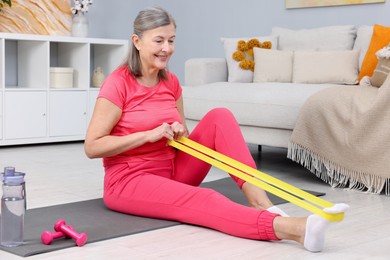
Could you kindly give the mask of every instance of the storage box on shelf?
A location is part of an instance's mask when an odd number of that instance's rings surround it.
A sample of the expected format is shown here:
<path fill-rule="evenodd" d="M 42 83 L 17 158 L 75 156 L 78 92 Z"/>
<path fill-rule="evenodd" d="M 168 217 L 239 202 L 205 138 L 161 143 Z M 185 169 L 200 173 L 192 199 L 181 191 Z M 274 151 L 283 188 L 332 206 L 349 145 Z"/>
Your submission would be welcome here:
<path fill-rule="evenodd" d="M 83 140 L 87 126 L 92 114 L 95 102 L 99 89 L 92 87 L 91 78 L 96 67 L 101 67 L 107 75 L 118 66 L 126 54 L 128 47 L 128 40 L 120 40 L 89 38 L 75 38 L 69 37 L 0 33 L 0 146 L 5 145 Z"/>
<path fill-rule="evenodd" d="M 73 86 L 73 68 L 65 67 L 50 67 L 50 87 L 53 88 L 72 88 Z"/>

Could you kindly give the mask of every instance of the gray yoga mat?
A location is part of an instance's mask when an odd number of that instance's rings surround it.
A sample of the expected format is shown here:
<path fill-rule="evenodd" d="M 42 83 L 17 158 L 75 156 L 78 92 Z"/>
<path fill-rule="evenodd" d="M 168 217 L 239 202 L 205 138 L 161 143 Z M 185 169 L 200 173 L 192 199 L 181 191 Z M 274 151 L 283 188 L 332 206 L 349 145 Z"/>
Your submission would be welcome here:
<path fill-rule="evenodd" d="M 124 214 L 112 211 L 105 207 L 101 198 L 90 200 L 27 210 L 25 221 L 25 244 L 17 247 L 9 248 L 0 246 L 0 249 L 20 256 L 25 257 L 57 250 L 76 246 L 73 239 L 57 239 L 50 245 L 45 245 L 41 243 L 40 237 L 43 231 L 47 230 L 54 231 L 53 228 L 55 222 L 60 219 L 65 219 L 67 224 L 72 225 L 78 233 L 88 233 L 88 241 L 85 247 L 90 243 L 123 236 L 134 234 L 177 225 L 182 224 L 178 222 L 147 218 Z M 204 183 L 200 186 L 211 188 L 220 192 L 235 202 L 247 205 L 246 198 L 233 181 L 229 178 L 225 178 L 220 180 Z M 285 201 L 269 193 L 271 201 L 275 204 L 280 204 L 285 202 Z M 317 196 L 325 195 L 324 193 L 310 192 Z"/>

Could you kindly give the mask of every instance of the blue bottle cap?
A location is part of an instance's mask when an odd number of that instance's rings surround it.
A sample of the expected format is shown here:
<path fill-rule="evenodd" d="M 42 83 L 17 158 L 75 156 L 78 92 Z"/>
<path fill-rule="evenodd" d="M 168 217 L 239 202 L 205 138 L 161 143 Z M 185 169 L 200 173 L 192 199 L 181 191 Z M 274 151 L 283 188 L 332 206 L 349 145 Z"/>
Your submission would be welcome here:
<path fill-rule="evenodd" d="M 20 185 L 24 183 L 24 175 L 16 175 L 14 176 L 4 176 L 4 183 L 7 185 Z"/>

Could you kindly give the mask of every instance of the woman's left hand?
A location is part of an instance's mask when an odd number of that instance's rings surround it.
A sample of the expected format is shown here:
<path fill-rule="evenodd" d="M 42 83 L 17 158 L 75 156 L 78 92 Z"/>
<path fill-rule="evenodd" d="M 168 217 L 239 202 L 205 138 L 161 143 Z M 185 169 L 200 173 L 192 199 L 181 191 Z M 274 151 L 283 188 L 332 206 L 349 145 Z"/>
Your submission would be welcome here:
<path fill-rule="evenodd" d="M 175 122 L 171 124 L 171 130 L 172 130 L 174 134 L 173 138 L 176 140 L 183 136 L 187 137 L 188 136 L 188 132 L 187 128 L 183 125 L 176 121 Z"/>

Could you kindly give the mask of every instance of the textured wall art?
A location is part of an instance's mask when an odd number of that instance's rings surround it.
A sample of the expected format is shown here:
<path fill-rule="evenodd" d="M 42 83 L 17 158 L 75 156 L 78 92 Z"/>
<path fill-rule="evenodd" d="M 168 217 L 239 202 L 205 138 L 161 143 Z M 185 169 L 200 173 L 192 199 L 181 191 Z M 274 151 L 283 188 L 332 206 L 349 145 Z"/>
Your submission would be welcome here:
<path fill-rule="evenodd" d="M 22 33 L 27 34 L 56 35 L 70 35 L 71 33 L 72 16 L 71 9 L 71 4 L 70 0 L 12 0 L 12 7 L 4 6 L 0 14 L 0 32 Z"/>
<path fill-rule="evenodd" d="M 286 8 L 295 8 L 316 7 L 331 6 L 348 5 L 360 4 L 379 3 L 383 3 L 387 0 L 285 0 L 285 4 Z"/>

